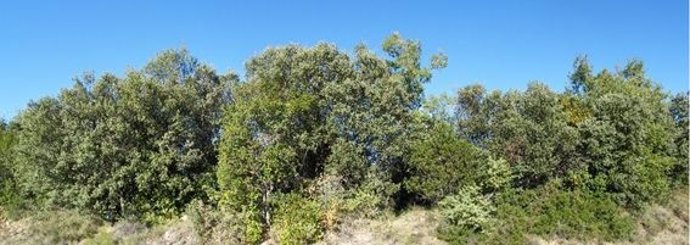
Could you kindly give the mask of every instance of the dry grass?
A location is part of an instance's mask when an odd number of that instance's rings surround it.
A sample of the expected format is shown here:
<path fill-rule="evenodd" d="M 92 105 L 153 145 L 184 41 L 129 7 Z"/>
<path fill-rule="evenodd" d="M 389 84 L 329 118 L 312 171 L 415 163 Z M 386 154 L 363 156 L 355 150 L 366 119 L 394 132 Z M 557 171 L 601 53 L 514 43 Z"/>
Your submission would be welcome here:
<path fill-rule="evenodd" d="M 396 217 L 391 215 L 380 219 L 356 219 L 343 222 L 336 231 L 328 232 L 321 244 L 340 244 L 344 245 L 367 244 L 386 245 L 391 244 L 447 244 L 436 238 L 436 229 L 440 222 L 440 217 L 435 211 L 415 208 Z M 643 213 L 638 221 L 638 227 L 632 241 L 625 241 L 613 243 L 593 242 L 585 242 L 555 238 L 547 239 L 530 235 L 528 244 L 541 245 L 593 245 L 597 244 L 616 245 L 640 245 L 644 244 L 673 245 L 690 244 L 688 227 L 689 215 L 688 189 L 675 190 L 666 204 L 660 205 L 654 204 Z"/>
<path fill-rule="evenodd" d="M 138 222 L 124 221 L 112 225 L 108 225 L 72 212 L 59 211 L 47 215 L 43 214 L 15 221 L 0 219 L 0 244 L 167 244 L 198 244 L 202 243 L 194 228 L 193 224 L 186 216 L 153 228 L 148 228 Z M 381 245 L 396 244 L 422 244 L 434 245 L 447 243 L 436 238 L 436 230 L 440 222 L 440 217 L 435 211 L 418 208 L 414 208 L 398 216 L 390 214 L 378 219 L 347 219 L 326 234 L 323 241 L 316 244 L 340 244 L 344 245 L 367 244 Z M 613 243 L 584 242 L 554 238 L 548 239 L 533 236 L 529 237 L 529 244 L 542 245 L 609 244 L 618 245 L 655 244 L 662 245 L 689 244 L 688 233 L 689 210 L 688 189 L 674 191 L 668 202 L 661 205 L 653 205 L 640 216 L 636 233 L 632 241 Z M 223 239 L 204 240 L 208 244 L 223 244 Z M 213 230 L 220 229 L 223 227 L 213 227 Z"/>
<path fill-rule="evenodd" d="M 323 241 L 317 244 L 340 244 L 344 245 L 367 244 L 424 244 L 433 245 L 446 243 L 436 238 L 436 229 L 439 223 L 439 216 L 434 212 L 417 208 L 415 208 L 397 217 L 390 215 L 385 218 L 379 219 L 360 219 L 348 220 L 342 223 L 336 231 L 328 232 Z"/>

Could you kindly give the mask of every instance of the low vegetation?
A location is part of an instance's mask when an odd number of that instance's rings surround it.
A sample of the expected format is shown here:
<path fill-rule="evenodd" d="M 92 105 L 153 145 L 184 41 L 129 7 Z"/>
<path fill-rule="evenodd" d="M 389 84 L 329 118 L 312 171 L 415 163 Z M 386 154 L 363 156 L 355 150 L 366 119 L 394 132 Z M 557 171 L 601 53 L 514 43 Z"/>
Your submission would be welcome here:
<path fill-rule="evenodd" d="M 430 61 L 422 61 L 421 43 L 393 34 L 382 45 L 384 57 L 360 44 L 349 54 L 328 43 L 307 47 L 293 45 L 269 48 L 247 61 L 243 79 L 233 73 L 219 74 L 184 50 L 163 51 L 142 69 L 129 71 L 123 76 L 86 74 L 55 96 L 32 101 L 27 108 L 0 128 L 0 205 L 4 221 L 0 239 L 3 243 L 48 244 L 73 243 L 93 244 L 188 243 L 215 244 L 258 244 L 264 242 L 283 244 L 346 243 L 340 236 L 365 243 L 442 244 L 518 244 L 555 240 L 591 242 L 683 243 L 687 235 L 674 240 L 658 240 L 663 234 L 687 234 L 688 134 L 688 93 L 670 94 L 646 75 L 642 61 L 633 60 L 615 72 L 604 69 L 595 73 L 585 57 L 576 58 L 568 87 L 560 93 L 539 82 L 530 82 L 525 90 L 487 91 L 482 85 L 468 85 L 452 96 L 424 97 L 424 86 L 431 81 L 434 70 L 444 68 L 449 60 L 442 54 L 432 55 Z"/>

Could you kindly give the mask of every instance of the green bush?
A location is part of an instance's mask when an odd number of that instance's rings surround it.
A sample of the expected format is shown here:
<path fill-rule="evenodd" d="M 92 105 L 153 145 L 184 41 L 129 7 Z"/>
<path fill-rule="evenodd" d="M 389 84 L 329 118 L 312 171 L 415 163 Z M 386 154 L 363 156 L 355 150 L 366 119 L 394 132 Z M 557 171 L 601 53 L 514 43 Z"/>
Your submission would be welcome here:
<path fill-rule="evenodd" d="M 482 85 L 472 85 L 459 90 L 457 98 L 457 122 L 459 135 L 477 146 L 489 151 L 492 156 L 504 159 L 509 163 L 513 171 L 515 184 L 519 186 L 532 188 L 543 184 L 552 178 L 560 177 L 571 163 L 577 141 L 577 130 L 567 123 L 567 116 L 560 102 L 560 94 L 548 88 L 545 84 L 533 82 L 529 84 L 525 91 L 512 90 L 507 92 L 495 91 L 488 94 Z"/>
<path fill-rule="evenodd" d="M 278 199 L 277 203 L 276 214 L 271 228 L 277 241 L 281 244 L 311 244 L 321 239 L 324 231 L 322 224 L 322 213 L 318 202 L 301 196 L 301 195 L 294 193 L 284 195 Z"/>
<path fill-rule="evenodd" d="M 113 234 L 109 232 L 104 229 L 102 229 L 91 238 L 81 241 L 80 244 L 87 245 L 112 245 L 119 244 L 117 239 L 113 236 Z"/>
<path fill-rule="evenodd" d="M 670 174 L 672 180 L 676 186 L 688 186 L 688 174 L 689 170 L 688 165 L 688 154 L 690 145 L 688 143 L 689 130 L 690 126 L 688 109 L 690 104 L 689 99 L 689 95 L 686 91 L 685 93 L 679 93 L 671 98 L 670 113 L 675 126 L 674 131 L 674 152 L 672 155 L 676 158 L 672 167 Z"/>
<path fill-rule="evenodd" d="M 591 177 L 588 184 L 588 189 L 610 196 L 620 204 L 630 208 L 641 209 L 650 202 L 659 200 L 669 192 L 669 179 L 667 174 L 673 164 L 674 158 L 666 154 L 670 148 L 671 137 L 665 125 L 652 122 L 657 116 L 653 113 L 660 108 L 650 108 L 644 102 L 642 98 L 620 94 L 608 94 L 592 100 L 595 105 L 594 116 L 579 125 L 580 133 L 582 138 L 578 147 L 581 161 L 587 166 L 583 171 L 587 171 Z"/>
<path fill-rule="evenodd" d="M 495 159 L 490 157 L 486 163 L 487 164 L 482 166 L 474 172 L 478 172 L 480 177 L 478 182 L 483 189 L 487 192 L 497 192 L 501 191 L 505 188 L 509 187 L 513 176 L 509 165 L 507 161 L 503 159 Z"/>
<path fill-rule="evenodd" d="M 609 242 L 630 239 L 634 233 L 635 224 L 633 217 L 628 214 L 612 200 L 606 197 L 598 196 L 580 191 L 572 191 L 560 190 L 561 186 L 555 183 L 551 183 L 546 186 L 533 190 L 509 190 L 496 197 L 496 218 L 500 222 L 496 223 L 496 229 L 490 233 L 460 237 L 462 239 L 476 239 L 489 244 L 526 244 L 527 235 L 538 235 L 544 237 L 554 237 L 584 241 L 605 241 Z"/>
<path fill-rule="evenodd" d="M 31 198 L 36 206 L 72 208 L 98 214 L 103 218 L 112 221 L 125 217 L 136 217 L 152 223 L 159 222 L 180 214 L 189 201 L 208 198 L 202 188 L 206 185 L 212 186 L 217 157 L 215 148 L 218 135 L 221 107 L 229 101 L 226 81 L 206 65 L 200 64 L 186 50 L 162 52 L 142 70 L 131 70 L 123 77 L 106 74 L 99 78 L 89 73 L 79 78 L 71 88 L 63 89 L 58 96 L 44 98 L 32 103 L 17 116 L 17 141 L 12 159 L 17 181 L 24 198 Z"/>
<path fill-rule="evenodd" d="M 399 189 L 400 178 L 394 179 L 401 170 L 402 161 L 406 153 L 408 137 L 411 133 L 408 126 L 412 118 L 411 114 L 419 108 L 423 97 L 423 84 L 431 80 L 431 69 L 442 67 L 445 63 L 442 57 L 437 57 L 432 67 L 422 67 L 420 43 L 393 34 L 383 45 L 387 57 L 380 57 L 361 44 L 352 55 L 328 44 L 320 44 L 310 48 L 293 45 L 268 49 L 248 61 L 246 67 L 246 80 L 233 87 L 233 103 L 225 107 L 219 146 L 217 180 L 222 197 L 220 205 L 232 211 L 245 215 L 244 221 L 252 236 L 262 237 L 271 224 L 272 216 L 282 215 L 274 211 L 275 198 L 287 193 L 304 191 L 305 186 L 323 174 L 339 175 L 343 186 L 360 206 L 374 212 L 393 206 L 392 198 Z"/>
<path fill-rule="evenodd" d="M 455 192 L 458 186 L 475 181 L 480 174 L 481 162 L 486 158 L 479 149 L 473 146 L 468 142 L 457 137 L 455 132 L 451 126 L 443 122 L 435 122 L 425 133 L 421 133 L 420 138 L 413 141 L 408 162 L 410 177 L 404 181 L 404 186 L 409 192 L 423 200 L 434 203 Z"/>
<path fill-rule="evenodd" d="M 367 180 L 361 185 L 355 188 L 347 189 L 342 185 L 342 178 L 331 175 L 324 175 L 316 179 L 307 189 L 308 193 L 307 195 L 320 203 L 323 216 L 323 221 L 324 229 L 328 230 L 335 229 L 344 219 L 373 218 L 377 217 L 389 210 L 392 201 L 391 197 L 398 188 L 389 182 L 383 181 L 371 173 L 363 175 Z"/>
<path fill-rule="evenodd" d="M 535 209 L 539 210 L 534 223 L 533 233 L 541 235 L 556 236 L 560 238 L 574 238 L 580 240 L 594 240 L 613 241 L 630 238 L 633 233 L 634 225 L 633 219 L 628 215 L 624 214 L 620 207 L 613 201 L 607 198 L 593 196 L 576 191 L 561 191 L 551 195 L 547 198 L 539 205 Z"/>
<path fill-rule="evenodd" d="M 1 120 L 0 121 L 0 217 L 18 218 L 22 212 L 26 203 L 26 202 L 19 192 L 19 187 L 14 173 L 13 164 L 13 148 L 16 143 L 16 137 L 12 129 Z"/>
<path fill-rule="evenodd" d="M 478 186 L 470 185 L 461 188 L 457 194 L 448 196 L 439 202 L 439 208 L 444 221 L 440 228 L 440 233 L 442 238 L 453 241 L 457 239 L 473 233 L 486 233 L 491 229 L 495 222 L 493 213 L 495 209 L 491 200 L 487 197 L 482 195 Z"/>
<path fill-rule="evenodd" d="M 590 115 L 577 125 L 580 139 L 577 148 L 578 172 L 588 173 L 587 189 L 612 197 L 616 202 L 629 208 L 640 210 L 651 202 L 660 200 L 668 194 L 670 181 L 667 173 L 674 172 L 673 166 L 686 166 L 687 156 L 679 164 L 674 164 L 674 131 L 682 131 L 682 127 L 674 130 L 674 119 L 677 124 L 688 126 L 683 121 L 683 109 L 674 110 L 673 104 L 684 104 L 683 99 L 679 98 L 669 107 L 668 94 L 663 91 L 661 87 L 646 76 L 643 63 L 636 60 L 629 62 L 624 69 L 611 73 L 605 69 L 594 76 L 586 59 L 578 59 L 571 90 L 580 104 L 586 105 Z M 687 172 L 685 167 L 680 167 L 681 171 Z M 681 137 L 687 138 L 687 133 Z M 683 144 L 681 140 L 676 143 Z M 682 151 L 687 152 L 687 147 Z"/>

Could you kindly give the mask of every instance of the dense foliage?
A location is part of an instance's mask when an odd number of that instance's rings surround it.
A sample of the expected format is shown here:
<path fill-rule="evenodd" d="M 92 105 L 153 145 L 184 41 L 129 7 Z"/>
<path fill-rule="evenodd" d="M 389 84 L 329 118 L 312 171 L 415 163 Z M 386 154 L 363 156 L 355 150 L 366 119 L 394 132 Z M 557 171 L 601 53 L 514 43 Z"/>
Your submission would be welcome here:
<path fill-rule="evenodd" d="M 218 137 L 221 107 L 229 101 L 228 83 L 208 67 L 199 63 L 183 50 L 163 52 L 140 71 L 129 71 L 123 79 L 107 74 L 97 79 L 89 74 L 77 79 L 73 88 L 65 89 L 55 98 L 45 98 L 32 103 L 15 119 L 18 126 L 16 134 L 17 139 L 12 167 L 23 197 L 33 199 L 36 205 L 44 207 L 55 206 L 75 208 L 95 213 L 109 220 L 131 216 L 153 221 L 158 217 L 171 216 L 180 212 L 190 200 L 204 197 L 203 186 L 213 187 L 213 174 L 216 164 L 215 143 Z"/>
<path fill-rule="evenodd" d="M 430 79 L 430 70 L 420 66 L 420 44 L 393 35 L 384 44 L 384 50 L 392 59 L 386 60 L 377 57 L 363 46 L 358 46 L 353 58 L 332 45 L 322 44 L 312 48 L 289 46 L 269 49 L 247 61 L 247 80 L 234 88 L 235 101 L 227 107 L 221 141 L 218 177 L 222 195 L 222 206 L 238 212 L 247 213 L 247 225 L 267 228 L 271 226 L 274 206 L 273 201 L 280 194 L 302 189 L 311 181 L 325 174 L 340 176 L 339 184 L 347 190 L 362 188 L 374 177 L 380 182 L 368 194 L 380 197 L 381 205 L 386 206 L 401 181 L 397 175 L 401 173 L 406 144 L 403 140 L 412 132 L 406 127 L 412 125 L 411 112 L 421 105 L 422 85 Z M 440 57 L 434 64 L 440 63 Z"/>
<path fill-rule="evenodd" d="M 22 204 L 21 199 L 18 195 L 17 184 L 14 177 L 14 173 L 12 171 L 12 163 L 13 149 L 16 142 L 16 138 L 14 134 L 14 129 L 7 125 L 4 121 L 0 121 L 0 204 L 5 211 L 6 215 L 13 216 L 12 213 L 18 210 Z"/>
<path fill-rule="evenodd" d="M 579 239 L 612 241 L 629 238 L 634 229 L 632 220 L 651 203 L 660 202 L 674 189 L 688 184 L 688 93 L 670 95 L 646 75 L 642 62 L 633 60 L 619 71 L 593 71 L 585 56 L 576 59 L 568 88 L 559 93 L 538 82 L 529 83 L 526 90 L 488 91 L 479 84 L 460 88 L 455 96 L 424 97 L 424 85 L 431 81 L 433 70 L 445 67 L 448 61 L 441 53 L 424 62 L 420 43 L 394 34 L 382 44 L 383 57 L 360 44 L 349 54 L 328 43 L 307 47 L 293 45 L 270 48 L 247 60 L 245 77 L 219 74 L 181 49 L 161 53 L 141 70 L 129 70 L 124 76 L 87 74 L 76 79 L 74 86 L 32 103 L 14 119 L 0 127 L 0 211 L 27 210 L 68 210 L 86 213 L 111 221 L 134 219 L 155 224 L 187 212 L 202 240 L 216 236 L 235 243 L 256 244 L 268 238 L 283 244 L 315 243 L 347 217 L 376 217 L 387 211 L 401 211 L 414 204 L 437 210 L 443 219 L 438 235 L 451 243 L 523 244 L 527 234 Z"/>

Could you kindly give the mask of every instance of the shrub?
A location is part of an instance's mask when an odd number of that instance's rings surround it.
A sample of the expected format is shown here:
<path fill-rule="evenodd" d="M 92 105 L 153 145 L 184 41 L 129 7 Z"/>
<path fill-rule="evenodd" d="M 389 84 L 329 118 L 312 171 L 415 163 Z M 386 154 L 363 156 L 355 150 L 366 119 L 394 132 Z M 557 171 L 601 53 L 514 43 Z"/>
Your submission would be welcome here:
<path fill-rule="evenodd" d="M 382 180 L 371 173 L 363 175 L 367 180 L 356 188 L 345 189 L 342 183 L 342 177 L 330 175 L 324 175 L 318 178 L 307 188 L 308 196 L 320 203 L 322 212 L 324 229 L 328 230 L 336 228 L 345 218 L 351 219 L 364 218 L 373 218 L 379 216 L 389 209 L 392 201 L 391 197 L 398 189 L 397 185 Z"/>
<path fill-rule="evenodd" d="M 422 133 L 421 137 L 413 142 L 411 148 L 411 152 L 408 160 L 410 177 L 404 181 L 404 185 L 407 190 L 414 195 L 418 196 L 424 201 L 435 203 L 446 196 L 455 192 L 457 187 L 467 183 L 471 183 L 476 179 L 479 174 L 480 162 L 485 158 L 480 150 L 464 140 L 457 137 L 452 127 L 446 123 L 442 122 L 432 123 L 432 125 L 428 132 Z"/>
<path fill-rule="evenodd" d="M 185 50 L 164 52 L 149 63 L 145 69 L 129 72 L 122 78 L 107 74 L 99 78 L 89 73 L 77 80 L 73 87 L 62 90 L 58 96 L 45 98 L 31 104 L 16 118 L 19 126 L 13 160 L 16 176 L 25 198 L 30 198 L 40 207 L 56 206 L 96 213 L 105 219 L 112 221 L 132 216 L 154 223 L 179 215 L 190 200 L 207 198 L 201 187 L 212 184 L 217 159 L 215 146 L 219 132 L 220 107 L 228 102 L 226 82 L 207 66 L 198 63 Z"/>
<path fill-rule="evenodd" d="M 617 241 L 631 238 L 634 231 L 634 219 L 629 215 L 612 200 L 608 198 L 580 191 L 572 191 L 560 190 L 560 184 L 551 182 L 545 186 L 534 190 L 518 190 L 512 189 L 498 195 L 495 201 L 496 205 L 496 228 L 492 233 L 467 235 L 463 239 L 475 239 L 488 244 L 527 244 L 527 234 L 585 241 Z"/>
<path fill-rule="evenodd" d="M 194 230 L 200 239 L 200 244 L 249 244 L 250 242 L 245 236 L 242 225 L 239 218 L 236 214 L 226 212 L 211 205 L 206 204 L 201 201 L 196 201 L 189 204 L 185 212 L 192 224 Z"/>
<path fill-rule="evenodd" d="M 34 213 L 33 215 L 24 219 L 20 222 L 26 225 L 20 232 L 11 236 L 5 237 L 7 244 L 75 244 L 84 239 L 94 236 L 98 231 L 99 226 L 103 224 L 101 220 L 93 217 L 81 214 L 75 211 L 63 210 L 54 210 L 50 211 L 42 211 Z"/>
<path fill-rule="evenodd" d="M 578 147 L 580 158 L 586 166 L 586 170 L 591 176 L 588 186 L 590 190 L 612 196 L 620 204 L 631 208 L 640 209 L 650 202 L 659 200 L 669 192 L 669 183 L 667 172 L 672 165 L 674 159 L 666 154 L 666 150 L 670 150 L 671 137 L 665 125 L 655 123 L 651 120 L 657 120 L 654 114 L 658 110 L 645 105 L 643 98 L 618 94 L 608 94 L 593 100 L 595 106 L 594 117 L 584 122 L 579 125 L 581 140 Z"/>
<path fill-rule="evenodd" d="M 16 138 L 12 129 L 1 120 L 0 121 L 0 217 L 16 218 L 19 217 L 23 210 L 26 202 L 19 193 L 19 188 L 15 176 L 12 162 L 13 154 L 13 148 L 16 143 Z"/>
<path fill-rule="evenodd" d="M 113 236 L 113 234 L 104 229 L 102 229 L 91 238 L 82 241 L 80 244 L 87 245 L 113 245 L 118 244 L 118 240 Z"/>
<path fill-rule="evenodd" d="M 676 159 L 672 167 L 670 176 L 676 186 L 688 186 L 688 161 L 689 143 L 688 145 L 689 129 L 690 126 L 688 108 L 690 104 L 689 99 L 689 94 L 686 92 L 675 95 L 671 98 L 670 113 L 674 123 L 674 153 L 673 155 Z"/>
<path fill-rule="evenodd" d="M 480 170 L 476 170 L 476 172 L 479 172 L 481 177 L 479 178 L 480 186 L 487 192 L 497 192 L 502 190 L 507 187 L 509 187 L 512 179 L 512 174 L 508 162 L 502 159 L 489 158 L 486 165 L 482 166 Z"/>
<path fill-rule="evenodd" d="M 682 123 L 683 110 L 673 104 L 684 104 L 682 97 L 675 100 L 669 108 L 668 96 L 660 87 L 645 75 L 643 63 L 635 60 L 628 63 L 625 68 L 613 74 L 605 69 L 593 76 L 591 69 L 586 59 L 578 59 L 571 89 L 581 103 L 588 107 L 589 117 L 577 125 L 580 139 L 577 146 L 579 172 L 586 172 L 590 177 L 586 189 L 611 196 L 616 202 L 629 208 L 640 210 L 650 202 L 657 201 L 668 195 L 669 183 L 668 172 L 674 173 L 674 164 L 686 173 L 687 156 L 682 160 L 680 165 L 674 163 L 674 131 L 681 131 L 682 127 L 674 130 L 674 122 L 687 126 L 687 123 Z M 681 139 L 675 143 L 683 144 Z M 681 137 L 687 138 L 687 134 Z"/>
<path fill-rule="evenodd" d="M 317 201 L 309 199 L 295 193 L 285 194 L 278 199 L 275 218 L 271 228 L 277 241 L 281 244 L 309 244 L 318 241 L 323 235 L 322 217 L 320 205 Z"/>
<path fill-rule="evenodd" d="M 620 207 L 613 201 L 607 198 L 594 196 L 577 191 L 560 191 L 550 195 L 541 204 L 534 208 L 538 210 L 532 231 L 534 234 L 555 236 L 568 239 L 573 238 L 581 240 L 594 240 L 613 241 L 630 238 L 634 228 L 634 220 L 628 215 L 624 214 Z"/>
<path fill-rule="evenodd" d="M 477 233 L 486 233 L 494 223 L 493 216 L 495 209 L 492 202 L 488 197 L 481 195 L 479 186 L 469 185 L 460 189 L 457 194 L 448 196 L 439 202 L 439 209 L 444 219 L 444 223 L 441 227 L 442 238 L 449 240 L 456 240 L 463 237 L 468 234 Z"/>
<path fill-rule="evenodd" d="M 222 193 L 221 204 L 235 212 L 247 214 L 246 224 L 267 229 L 275 212 L 273 208 L 274 199 L 282 194 L 302 191 L 307 184 L 324 173 L 342 176 L 342 184 L 361 202 L 357 203 L 378 210 L 384 206 L 391 206 L 392 194 L 399 190 L 399 179 L 393 180 L 406 151 L 407 136 L 411 134 L 407 127 L 412 112 L 419 108 L 423 97 L 423 84 L 431 80 L 431 69 L 446 65 L 442 57 L 437 57 L 431 68 L 421 66 L 421 48 L 418 42 L 404 39 L 394 33 L 383 45 L 387 57 L 380 57 L 362 45 L 357 46 L 354 55 L 349 55 L 330 44 L 321 44 L 308 48 L 292 45 L 268 49 L 247 62 L 246 80 L 233 88 L 234 103 L 225 108 L 220 141 L 217 179 Z M 374 173 L 375 181 L 369 182 L 365 176 Z"/>
<path fill-rule="evenodd" d="M 512 168 L 515 184 L 521 187 L 535 187 L 543 184 L 552 178 L 561 176 L 571 163 L 577 141 L 577 131 L 567 123 L 567 116 L 560 102 L 560 95 L 541 83 L 530 83 L 526 91 L 512 91 L 506 92 L 496 91 L 489 93 L 480 85 L 474 85 L 466 87 L 458 91 L 456 112 L 459 135 L 477 146 L 487 150 L 493 155 L 506 160 Z"/>

